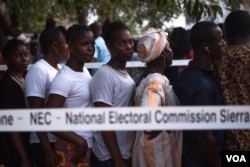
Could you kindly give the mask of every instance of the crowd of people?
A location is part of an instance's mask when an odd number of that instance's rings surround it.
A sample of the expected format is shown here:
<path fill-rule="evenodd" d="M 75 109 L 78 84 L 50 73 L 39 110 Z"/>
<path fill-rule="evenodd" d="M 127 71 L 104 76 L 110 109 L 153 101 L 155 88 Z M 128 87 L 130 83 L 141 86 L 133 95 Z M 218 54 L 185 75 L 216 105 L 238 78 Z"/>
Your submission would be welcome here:
<path fill-rule="evenodd" d="M 18 39 L 11 39 L 7 41 L 1 52 L 7 69 L 0 81 L 0 109 L 43 108 L 108 107 L 146 106 L 151 107 L 167 106 L 226 105 L 250 105 L 250 13 L 241 9 L 230 13 L 226 18 L 223 31 L 221 26 L 210 21 L 199 21 L 188 31 L 181 27 L 175 28 L 170 35 L 161 29 L 150 28 L 136 42 L 128 26 L 119 21 L 107 20 L 108 24 L 102 27 L 96 22 L 89 25 L 74 24 L 67 29 L 62 26 L 56 26 L 54 19 L 47 19 L 46 28 L 39 34 L 39 38 L 32 40 L 29 47 L 22 41 Z M 153 131 L 145 129 L 144 131 L 95 131 L 35 132 L 0 132 L 0 167 L 156 167 L 220 167 L 222 151 L 250 151 L 250 130 L 169 130 Z M 136 51 L 137 59 L 147 64 L 139 78 L 135 81 L 126 68 L 126 63 L 131 60 Z M 173 59 L 187 59 L 191 59 L 187 67 L 170 68 Z M 89 62 L 104 62 L 105 64 L 95 71 L 89 71 L 84 64 Z M 36 56 L 33 65 L 28 69 L 30 53 Z M 42 52 L 37 52 L 39 46 Z"/>

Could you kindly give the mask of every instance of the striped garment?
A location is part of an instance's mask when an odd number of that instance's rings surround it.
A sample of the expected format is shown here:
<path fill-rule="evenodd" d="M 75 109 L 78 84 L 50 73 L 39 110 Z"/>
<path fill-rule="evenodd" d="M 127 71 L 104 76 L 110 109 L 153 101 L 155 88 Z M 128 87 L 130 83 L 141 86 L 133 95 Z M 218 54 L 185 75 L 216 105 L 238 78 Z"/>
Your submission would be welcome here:
<path fill-rule="evenodd" d="M 132 167 L 181 167 L 182 139 L 183 141 L 182 131 L 137 131 L 132 151 Z M 163 75 L 156 73 L 149 75 L 141 81 L 140 85 L 136 88 L 136 92 L 134 100 L 136 106 L 149 106 L 153 107 L 160 106 L 179 105 L 179 102 L 167 78 Z"/>

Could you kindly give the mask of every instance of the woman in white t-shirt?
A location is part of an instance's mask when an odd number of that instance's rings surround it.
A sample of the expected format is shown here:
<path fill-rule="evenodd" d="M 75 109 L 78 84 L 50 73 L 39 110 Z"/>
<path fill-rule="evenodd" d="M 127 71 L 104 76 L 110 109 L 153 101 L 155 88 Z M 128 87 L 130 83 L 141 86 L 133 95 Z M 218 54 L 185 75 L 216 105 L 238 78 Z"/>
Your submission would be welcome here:
<path fill-rule="evenodd" d="M 65 107 L 69 108 L 80 107 L 91 107 L 91 100 L 89 87 L 91 79 L 91 76 L 88 71 L 84 66 L 84 62 L 89 62 L 92 60 L 94 52 L 94 37 L 92 31 L 87 26 L 79 25 L 73 25 L 67 30 L 66 34 L 66 38 L 70 51 L 70 58 L 58 73 L 54 79 L 51 85 L 48 98 L 47 107 Z M 53 132 L 58 138 L 55 144 L 55 148 L 58 158 L 59 162 L 58 166 L 63 167 L 90 166 L 90 158 L 92 143 L 92 133 L 89 131 L 76 131 L 72 132 Z"/>
<path fill-rule="evenodd" d="M 111 55 L 111 60 L 106 64 L 99 68 L 93 76 L 90 87 L 91 92 L 92 102 L 95 107 L 121 107 L 132 106 L 133 102 L 133 97 L 134 93 L 135 83 L 129 74 L 126 69 L 126 62 L 130 60 L 132 56 L 133 52 L 133 48 L 134 44 L 132 35 L 129 29 L 124 23 L 115 21 L 110 23 L 107 28 L 103 35 L 106 43 L 110 51 Z M 98 167 L 130 167 L 131 161 L 131 150 L 134 138 L 134 131 L 124 131 L 97 131 L 93 132 L 94 139 L 93 150 L 93 166 Z"/>

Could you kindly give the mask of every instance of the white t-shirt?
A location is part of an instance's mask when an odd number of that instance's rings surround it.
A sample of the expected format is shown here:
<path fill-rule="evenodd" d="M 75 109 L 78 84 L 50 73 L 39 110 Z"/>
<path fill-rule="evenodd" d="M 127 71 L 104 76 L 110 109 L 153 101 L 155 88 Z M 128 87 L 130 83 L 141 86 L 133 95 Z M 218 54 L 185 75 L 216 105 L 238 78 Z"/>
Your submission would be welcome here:
<path fill-rule="evenodd" d="M 92 79 L 90 86 L 91 93 L 92 97 L 92 102 L 102 102 L 107 104 L 113 107 L 132 106 L 133 99 L 135 87 L 135 83 L 129 74 L 123 75 L 112 68 L 108 65 L 103 65 L 95 74 Z M 124 159 L 129 159 L 131 156 L 131 148 L 133 143 L 134 137 L 134 132 L 130 131 L 116 131 L 115 133 L 119 148 Z M 112 158 L 102 138 L 101 132 L 93 132 L 94 140 L 93 151 L 99 160 L 103 161 Z"/>
<path fill-rule="evenodd" d="M 54 79 L 51 84 L 51 88 L 50 89 L 49 94 L 55 94 L 63 96 L 66 98 L 64 105 L 64 107 L 69 108 L 84 107 L 82 108 L 90 107 L 91 105 L 90 87 L 89 86 L 92 78 L 89 72 L 84 66 L 83 71 L 84 72 L 76 72 L 74 71 L 66 65 L 64 65 L 60 71 L 59 71 Z M 84 138 L 87 142 L 89 147 L 91 148 L 93 143 L 92 131 L 73 131 L 77 134 Z"/>
<path fill-rule="evenodd" d="M 33 65 L 32 65 L 27 74 L 25 78 L 25 89 L 26 97 L 33 96 L 43 98 L 45 99 L 45 104 L 46 102 L 48 97 L 48 93 L 50 86 L 51 83 L 58 71 L 53 67 L 46 61 L 43 59 L 41 59 L 38 61 Z M 40 142 L 38 137 L 37 137 L 36 133 L 31 133 L 30 138 L 30 143 L 38 143 Z M 50 142 L 54 142 L 56 141 L 56 137 L 50 133 L 48 133 L 48 137 Z"/>

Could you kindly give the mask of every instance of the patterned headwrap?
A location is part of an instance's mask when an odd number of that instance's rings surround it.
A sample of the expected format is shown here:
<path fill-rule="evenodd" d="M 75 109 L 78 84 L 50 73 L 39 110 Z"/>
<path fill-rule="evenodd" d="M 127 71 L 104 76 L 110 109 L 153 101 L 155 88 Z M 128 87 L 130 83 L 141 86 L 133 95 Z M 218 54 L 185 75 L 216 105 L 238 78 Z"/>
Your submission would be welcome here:
<path fill-rule="evenodd" d="M 139 59 L 143 62 L 147 63 L 158 58 L 168 42 L 167 39 L 167 33 L 160 29 L 158 29 L 150 28 L 138 41 L 137 46 L 137 50 Z"/>

